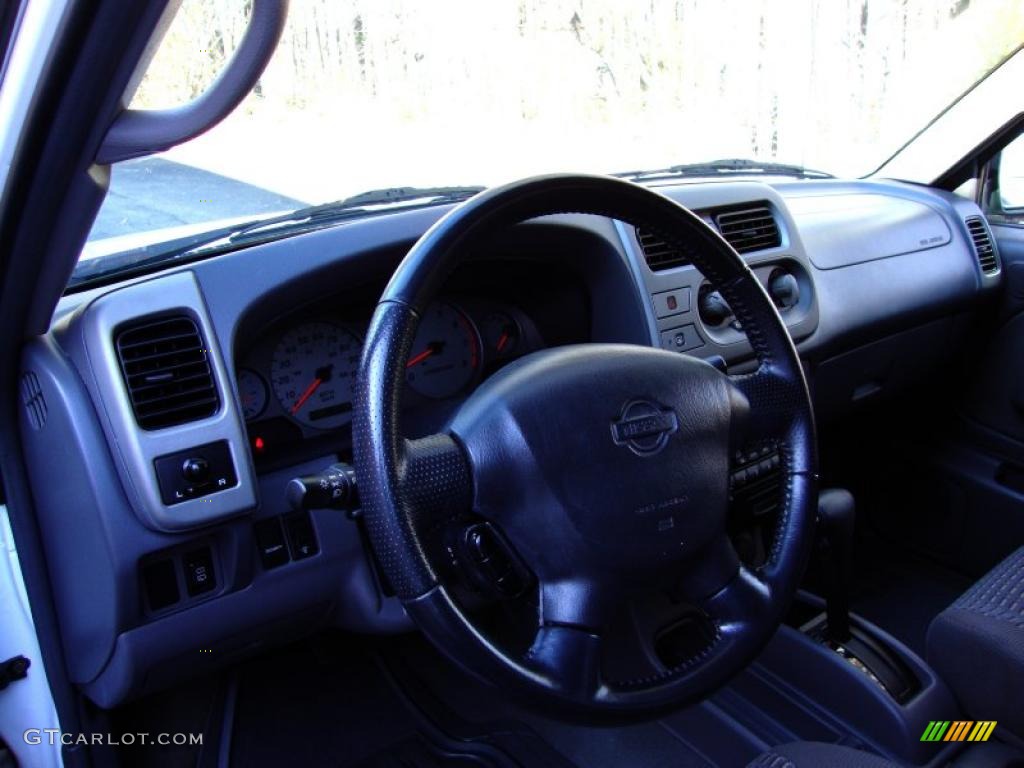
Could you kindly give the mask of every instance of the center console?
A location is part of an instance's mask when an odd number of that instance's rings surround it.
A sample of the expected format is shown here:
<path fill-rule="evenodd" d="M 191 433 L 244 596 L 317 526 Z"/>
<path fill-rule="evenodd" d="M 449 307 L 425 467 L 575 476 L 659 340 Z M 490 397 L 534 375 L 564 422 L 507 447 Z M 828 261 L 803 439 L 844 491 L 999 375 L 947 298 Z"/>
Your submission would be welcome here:
<path fill-rule="evenodd" d="M 842 724 L 842 730 L 877 751 L 919 766 L 948 758 L 957 748 L 956 744 L 921 740 L 931 720 L 954 720 L 960 711 L 949 689 L 923 659 L 897 639 L 849 611 L 849 581 L 851 576 L 855 510 L 853 496 L 843 489 L 830 489 L 820 492 L 816 557 L 824 578 L 824 598 L 801 591 L 785 622 L 760 658 L 757 665 L 793 698 L 810 700 L 830 718 Z"/>

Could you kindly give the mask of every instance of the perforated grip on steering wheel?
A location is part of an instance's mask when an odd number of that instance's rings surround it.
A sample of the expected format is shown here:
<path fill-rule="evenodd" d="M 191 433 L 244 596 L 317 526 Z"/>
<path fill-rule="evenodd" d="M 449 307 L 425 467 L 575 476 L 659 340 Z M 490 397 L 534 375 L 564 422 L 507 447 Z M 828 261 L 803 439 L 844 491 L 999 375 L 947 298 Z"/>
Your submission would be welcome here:
<path fill-rule="evenodd" d="M 404 599 L 422 594 L 438 582 L 422 543 L 422 520 L 443 515 L 446 508 L 468 510 L 472 491 L 472 483 L 467 464 L 451 436 L 437 435 L 413 441 L 406 441 L 401 434 L 399 393 L 385 391 L 380 385 L 381 379 L 405 373 L 390 371 L 392 367 L 404 367 L 415 334 L 414 311 L 403 303 L 387 302 L 378 306 L 366 338 L 362 373 L 357 382 L 356 400 L 373 404 L 373 408 L 356 408 L 353 423 L 353 440 L 360 480 L 360 494 L 363 499 L 373 499 L 384 493 L 391 495 L 391 489 L 402 489 L 395 500 L 400 505 L 396 515 L 373 503 L 364 505 L 364 519 L 380 565 L 398 596 Z M 383 450 L 367 452 L 359 448 L 370 443 L 380 446 Z M 377 414 L 377 418 L 367 419 L 370 413 Z"/>

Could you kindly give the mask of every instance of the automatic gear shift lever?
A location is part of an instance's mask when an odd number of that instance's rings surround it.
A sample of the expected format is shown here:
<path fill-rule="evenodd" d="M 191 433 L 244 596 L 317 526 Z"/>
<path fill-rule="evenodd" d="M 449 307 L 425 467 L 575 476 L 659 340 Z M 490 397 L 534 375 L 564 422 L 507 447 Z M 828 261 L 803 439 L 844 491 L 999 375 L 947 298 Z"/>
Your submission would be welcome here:
<path fill-rule="evenodd" d="M 861 622 L 851 624 L 849 595 L 853 573 L 853 549 L 855 514 L 855 502 L 851 493 L 843 489 L 828 489 L 820 493 L 818 507 L 818 550 L 825 582 L 826 611 L 824 621 L 817 619 L 808 633 L 837 653 L 841 658 L 866 674 L 900 703 L 908 699 L 921 685 L 896 652 L 890 648 L 884 636 L 875 636 L 873 629 Z"/>
<path fill-rule="evenodd" d="M 827 580 L 826 607 L 827 620 L 826 637 L 832 641 L 841 643 L 850 639 L 849 592 L 851 582 L 855 513 L 855 503 L 852 494 L 844 489 L 828 489 L 820 493 L 818 509 L 818 523 L 824 546 L 824 562 Z"/>

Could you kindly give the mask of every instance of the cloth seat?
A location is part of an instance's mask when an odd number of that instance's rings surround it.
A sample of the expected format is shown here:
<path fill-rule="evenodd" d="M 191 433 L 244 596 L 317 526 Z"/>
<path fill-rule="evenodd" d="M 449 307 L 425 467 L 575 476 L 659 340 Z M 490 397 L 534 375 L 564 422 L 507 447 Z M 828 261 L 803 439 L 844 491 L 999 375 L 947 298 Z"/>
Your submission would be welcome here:
<path fill-rule="evenodd" d="M 748 764 L 747 768 L 899 768 L 898 764 L 873 754 L 848 747 L 820 742 L 793 742 L 767 751 Z"/>
<path fill-rule="evenodd" d="M 986 574 L 932 621 L 927 634 L 927 659 L 950 688 L 967 715 L 976 720 L 993 720 L 1020 736 L 1024 736 L 1024 708 L 1021 704 L 1024 687 L 1024 547 L 1021 547 Z"/>

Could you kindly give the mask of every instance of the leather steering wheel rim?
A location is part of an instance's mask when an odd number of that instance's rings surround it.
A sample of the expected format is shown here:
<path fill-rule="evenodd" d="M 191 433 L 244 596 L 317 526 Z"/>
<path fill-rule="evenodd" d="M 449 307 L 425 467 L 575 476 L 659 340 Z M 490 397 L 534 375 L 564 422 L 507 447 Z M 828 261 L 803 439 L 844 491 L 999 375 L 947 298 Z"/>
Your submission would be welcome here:
<path fill-rule="evenodd" d="M 416 625 L 437 648 L 478 678 L 526 695 L 566 713 L 637 715 L 691 703 L 713 692 L 752 660 L 779 626 L 807 564 L 816 512 L 816 453 L 813 411 L 798 354 L 774 305 L 744 260 L 714 231 L 684 207 L 646 187 L 604 176 L 556 175 L 533 178 L 488 190 L 450 211 L 421 238 L 402 261 L 378 303 L 366 337 L 355 397 L 353 448 L 365 526 L 380 568 Z M 524 657 L 515 657 L 483 635 L 449 591 L 428 555 L 424 532 L 465 511 L 484 512 L 495 496 L 486 486 L 495 480 L 480 440 L 472 434 L 473 419 L 487 421 L 480 414 L 454 419 L 444 433 L 409 441 L 402 436 L 399 415 L 406 363 L 420 316 L 472 243 L 482 236 L 529 219 L 562 212 L 601 215 L 653 230 L 683 252 L 729 303 L 747 335 L 759 365 L 755 372 L 730 378 L 694 358 L 658 350 L 609 346 L 538 353 L 479 397 L 495 397 L 496 390 L 514 395 L 526 374 L 560 376 L 572 385 L 571 356 L 621 371 L 620 379 L 638 387 L 629 371 L 649 366 L 655 378 L 681 377 L 707 400 L 709 415 L 695 421 L 718 436 L 708 452 L 722 452 L 722 434 L 769 437 L 779 446 L 783 491 L 776 530 L 767 561 L 755 570 L 742 565 L 729 544 L 721 520 L 701 524 L 702 510 L 679 506 L 680 549 L 699 539 L 685 563 L 694 603 L 707 615 L 716 632 L 705 649 L 672 669 L 659 669 L 641 680 L 608 681 L 601 674 L 599 621 L 573 607 L 605 587 L 600 578 L 569 583 L 570 591 L 546 598 L 534 644 Z M 687 478 L 721 502 L 722 464 L 716 457 L 713 472 Z M 688 427 L 688 406 L 676 400 L 662 411 L 683 434 Z M 677 451 L 685 451 L 684 439 L 699 440 L 695 432 L 665 438 Z M 623 451 L 621 460 L 647 466 Z M 605 521 L 621 532 L 621 518 Z M 633 574 L 633 562 L 618 572 Z"/>

